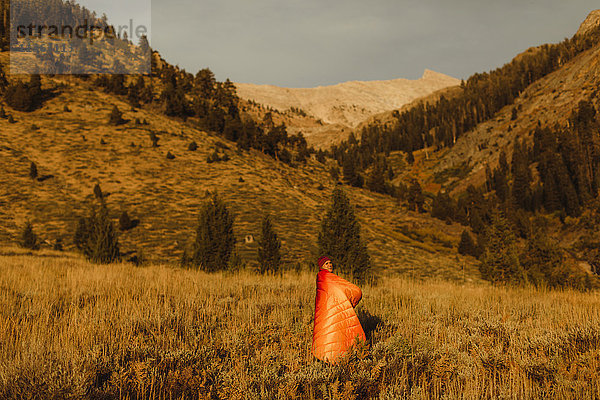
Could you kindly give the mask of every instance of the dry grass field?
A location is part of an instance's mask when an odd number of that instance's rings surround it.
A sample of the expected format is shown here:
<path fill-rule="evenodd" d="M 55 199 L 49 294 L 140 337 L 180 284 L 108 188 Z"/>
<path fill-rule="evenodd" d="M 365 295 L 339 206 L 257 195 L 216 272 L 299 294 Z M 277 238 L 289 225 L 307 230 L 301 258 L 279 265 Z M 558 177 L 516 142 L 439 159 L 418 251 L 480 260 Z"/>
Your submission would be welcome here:
<path fill-rule="evenodd" d="M 437 281 L 419 281 L 395 277 L 380 280 L 376 286 L 363 286 L 363 299 L 357 309 L 369 342 L 336 365 L 327 365 L 313 359 L 310 352 L 315 289 L 313 272 L 262 277 L 248 272 L 212 275 L 160 265 L 137 268 L 127 264 L 102 266 L 89 264 L 74 254 L 43 251 L 34 255 L 17 248 L 0 249 L 0 398 L 7 399 L 88 399 L 379 399 L 594 398 L 600 398 L 600 298 L 597 293 L 550 292 L 524 288 L 497 288 L 478 283 L 462 284 Z"/>

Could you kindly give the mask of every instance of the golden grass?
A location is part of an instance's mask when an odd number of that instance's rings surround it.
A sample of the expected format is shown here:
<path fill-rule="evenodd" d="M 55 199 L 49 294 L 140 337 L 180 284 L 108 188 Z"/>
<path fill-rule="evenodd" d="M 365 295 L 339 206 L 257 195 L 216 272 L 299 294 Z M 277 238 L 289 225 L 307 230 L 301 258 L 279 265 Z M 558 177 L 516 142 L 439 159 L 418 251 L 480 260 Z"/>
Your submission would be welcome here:
<path fill-rule="evenodd" d="M 296 399 L 497 398 L 598 398 L 600 394 L 600 299 L 596 293 L 554 292 L 438 282 L 420 282 L 399 278 L 382 279 L 377 286 L 363 286 L 364 297 L 357 310 L 370 341 L 337 365 L 330 366 L 314 360 L 310 353 L 315 290 L 314 275 L 309 273 L 262 277 L 244 271 L 235 275 L 209 274 L 161 265 L 139 268 L 124 264 L 102 266 L 89 264 L 77 256 L 46 251 L 35 257 L 22 250 L 1 249 L 0 268 L 0 398 L 195 399 Z"/>

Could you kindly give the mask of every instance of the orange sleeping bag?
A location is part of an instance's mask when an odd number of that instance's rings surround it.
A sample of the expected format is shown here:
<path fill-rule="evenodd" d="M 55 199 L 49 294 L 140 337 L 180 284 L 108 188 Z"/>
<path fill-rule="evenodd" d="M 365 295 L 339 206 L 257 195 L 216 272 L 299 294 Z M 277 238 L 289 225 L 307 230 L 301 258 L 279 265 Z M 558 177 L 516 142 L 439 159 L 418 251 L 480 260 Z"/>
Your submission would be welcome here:
<path fill-rule="evenodd" d="M 361 288 L 322 268 L 317 275 L 317 290 L 315 304 L 315 313 L 313 335 L 313 355 L 323 361 L 334 362 L 351 348 L 357 337 L 363 341 L 367 340 L 354 309 L 359 302 L 362 296 Z"/>

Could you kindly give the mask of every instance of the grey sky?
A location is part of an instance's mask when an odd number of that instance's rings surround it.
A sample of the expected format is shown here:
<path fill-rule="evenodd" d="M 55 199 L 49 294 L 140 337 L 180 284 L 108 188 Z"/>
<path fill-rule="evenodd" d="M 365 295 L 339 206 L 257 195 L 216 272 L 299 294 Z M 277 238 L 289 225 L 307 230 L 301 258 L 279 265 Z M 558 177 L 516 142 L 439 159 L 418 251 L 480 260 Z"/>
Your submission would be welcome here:
<path fill-rule="evenodd" d="M 589 12 L 600 7 L 597 0 L 506 0 L 502 1 L 480 0 L 419 0 L 199 0 L 152 0 L 152 32 L 151 43 L 169 62 L 180 66 L 193 73 L 204 67 L 210 67 L 221 81 L 228 77 L 234 81 L 295 87 L 307 87 L 332 84 L 350 80 L 372 80 L 402 78 L 416 79 L 427 68 L 459 78 L 468 78 L 471 74 L 500 67 L 518 53 L 533 45 L 560 41 L 573 35 Z M 82 4 L 101 0 L 83 0 Z"/>

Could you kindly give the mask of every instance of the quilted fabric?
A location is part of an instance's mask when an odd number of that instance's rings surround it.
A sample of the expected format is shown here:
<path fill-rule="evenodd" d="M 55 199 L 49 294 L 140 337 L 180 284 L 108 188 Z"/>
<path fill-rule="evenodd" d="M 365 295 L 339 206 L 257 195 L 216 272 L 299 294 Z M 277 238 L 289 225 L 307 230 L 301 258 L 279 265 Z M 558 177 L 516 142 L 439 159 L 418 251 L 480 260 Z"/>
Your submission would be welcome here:
<path fill-rule="evenodd" d="M 363 341 L 367 339 L 354 309 L 362 297 L 362 293 L 359 287 L 322 268 L 317 275 L 317 290 L 315 304 L 315 313 L 313 333 L 313 355 L 320 360 L 328 362 L 334 362 L 351 348 L 357 338 Z"/>

